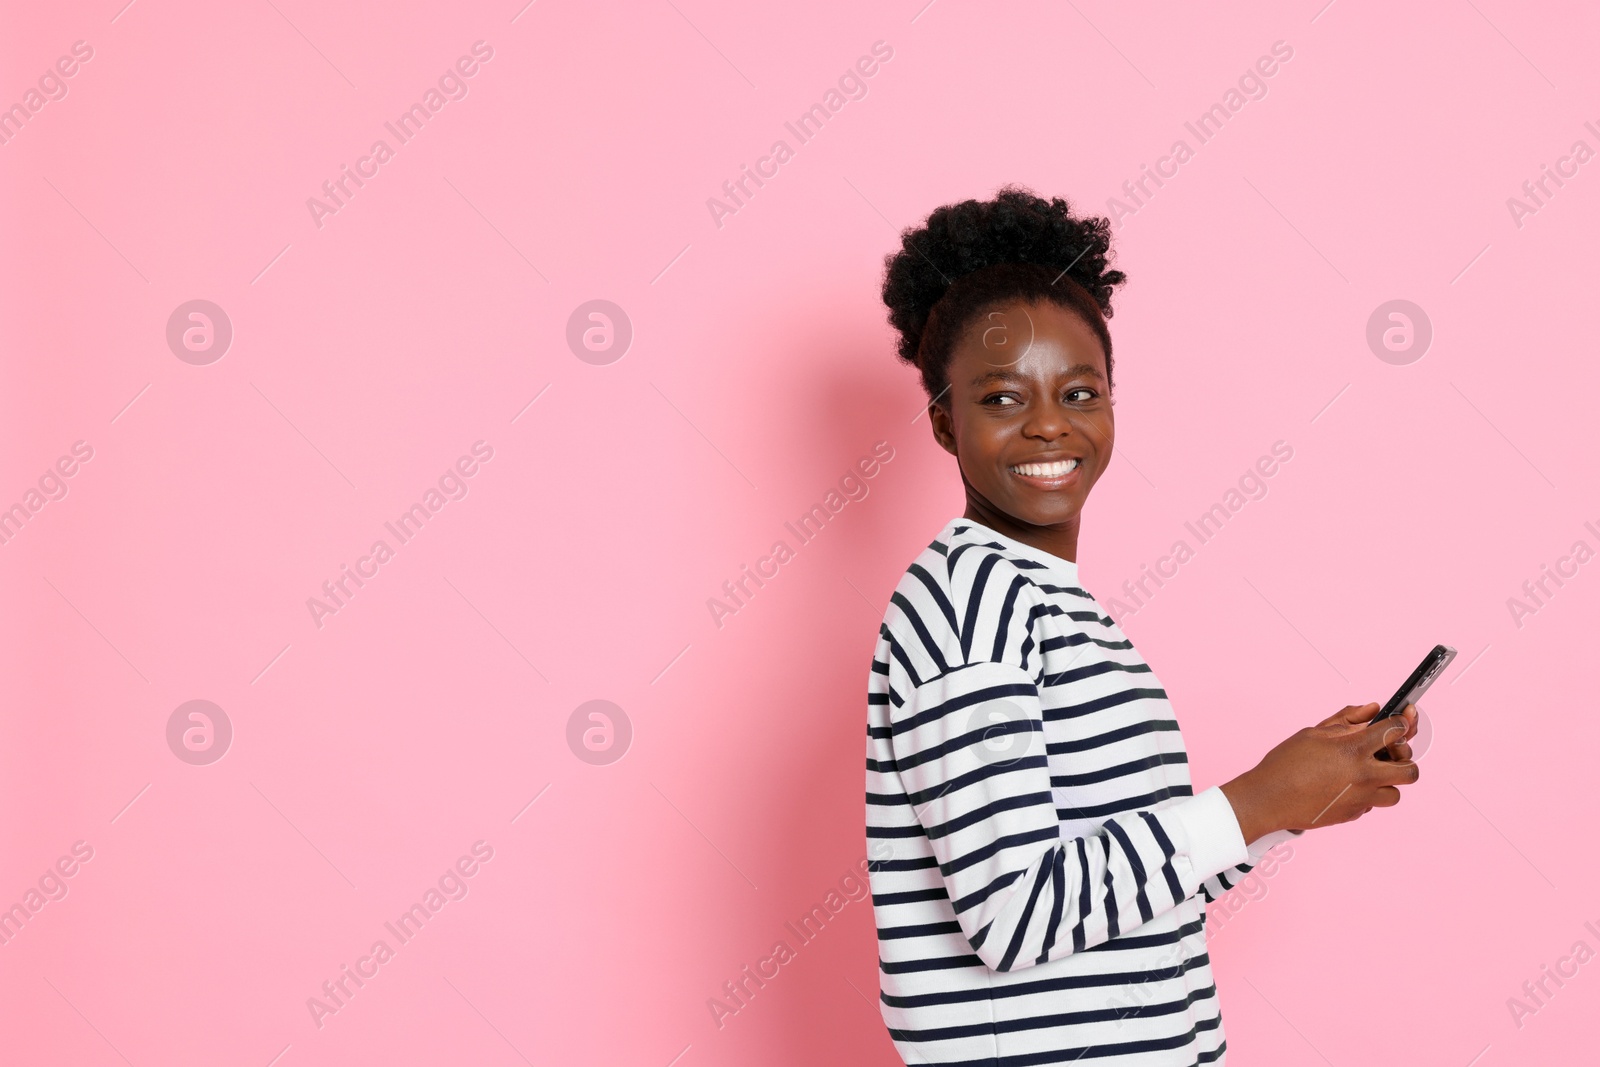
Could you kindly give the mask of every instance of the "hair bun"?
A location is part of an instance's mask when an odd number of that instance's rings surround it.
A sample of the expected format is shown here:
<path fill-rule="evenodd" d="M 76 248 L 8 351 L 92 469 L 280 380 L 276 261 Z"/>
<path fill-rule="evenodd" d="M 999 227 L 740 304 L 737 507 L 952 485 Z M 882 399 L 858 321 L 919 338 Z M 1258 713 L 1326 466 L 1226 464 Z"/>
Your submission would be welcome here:
<path fill-rule="evenodd" d="M 1127 279 L 1122 271 L 1110 268 L 1110 220 L 1103 217 L 1073 215 L 1069 203 L 1061 198 L 1044 199 L 1019 186 L 1005 186 L 988 202 L 971 199 L 935 209 L 922 226 L 901 231 L 901 250 L 886 256 L 882 296 L 890 323 L 899 332 L 898 355 L 904 361 L 919 366 L 930 392 L 942 384 L 943 365 L 948 362 L 948 347 L 962 323 L 960 314 L 948 321 L 941 308 L 938 343 L 923 344 L 933 309 L 956 283 L 996 264 L 1026 264 L 1048 269 L 1051 286 L 1067 277 L 1091 299 L 1103 320 L 1112 317 L 1111 293 Z M 1017 295 L 1052 299 L 1070 306 L 1074 301 L 1059 297 L 1036 281 L 1018 288 Z M 990 299 L 1007 295 L 991 285 L 975 287 Z M 1109 334 L 1104 336 L 1109 372 Z M 1030 277 L 1043 272 L 1017 272 Z"/>

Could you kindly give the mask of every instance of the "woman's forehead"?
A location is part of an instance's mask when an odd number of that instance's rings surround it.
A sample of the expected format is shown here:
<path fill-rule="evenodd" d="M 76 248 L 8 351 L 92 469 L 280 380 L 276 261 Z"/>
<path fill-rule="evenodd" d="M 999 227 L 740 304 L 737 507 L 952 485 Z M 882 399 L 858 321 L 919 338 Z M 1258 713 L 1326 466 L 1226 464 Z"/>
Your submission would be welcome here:
<path fill-rule="evenodd" d="M 960 362 L 962 373 L 989 379 L 1000 374 L 1032 378 L 1085 375 L 1105 378 L 1104 350 L 1096 333 L 1074 313 L 1051 304 L 1016 303 L 989 310 L 974 319 L 955 348 L 953 363 Z"/>

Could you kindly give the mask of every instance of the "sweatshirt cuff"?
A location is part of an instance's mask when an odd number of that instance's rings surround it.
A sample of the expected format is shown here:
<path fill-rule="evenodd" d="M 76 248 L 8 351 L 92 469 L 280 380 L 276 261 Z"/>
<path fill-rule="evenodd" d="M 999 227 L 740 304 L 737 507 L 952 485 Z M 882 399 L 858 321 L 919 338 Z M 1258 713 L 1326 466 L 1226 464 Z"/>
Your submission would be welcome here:
<path fill-rule="evenodd" d="M 1253 865 L 1259 863 L 1264 856 L 1275 846 L 1286 841 L 1292 841 L 1298 834 L 1292 830 L 1285 829 L 1271 832 L 1248 844 L 1248 862 Z"/>
<path fill-rule="evenodd" d="M 1226 796 L 1219 787 L 1212 787 L 1172 807 L 1171 812 L 1178 822 L 1187 841 L 1187 849 L 1193 877 L 1199 882 L 1249 861 L 1249 854 L 1237 818 Z"/>

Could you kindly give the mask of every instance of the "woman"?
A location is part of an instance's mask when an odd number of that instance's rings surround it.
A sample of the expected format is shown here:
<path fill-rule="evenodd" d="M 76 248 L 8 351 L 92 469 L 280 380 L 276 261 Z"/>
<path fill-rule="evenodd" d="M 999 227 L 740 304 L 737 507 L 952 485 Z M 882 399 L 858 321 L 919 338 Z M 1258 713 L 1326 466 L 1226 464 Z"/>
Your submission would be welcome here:
<path fill-rule="evenodd" d="M 1109 223 L 1071 215 L 1068 203 L 1009 187 L 992 199 L 940 207 L 887 258 L 883 294 L 903 359 L 920 369 L 934 438 L 958 460 L 966 507 L 908 567 L 881 625 L 869 682 L 866 821 L 880 958 L 881 1010 L 897 1049 L 908 1064 L 1221 1063 L 1226 1046 L 1205 944 L 1205 906 L 1287 835 L 1348 820 L 1399 801 L 1399 786 L 1418 780 L 1410 746 L 1417 714 L 1369 725 L 1378 704 L 1349 707 L 1274 747 L 1253 770 L 1195 794 L 1178 725 L 1156 676 L 1078 578 L 1077 552 L 1082 508 L 1113 452 L 1111 294 L 1126 276 L 1108 267 Z"/>

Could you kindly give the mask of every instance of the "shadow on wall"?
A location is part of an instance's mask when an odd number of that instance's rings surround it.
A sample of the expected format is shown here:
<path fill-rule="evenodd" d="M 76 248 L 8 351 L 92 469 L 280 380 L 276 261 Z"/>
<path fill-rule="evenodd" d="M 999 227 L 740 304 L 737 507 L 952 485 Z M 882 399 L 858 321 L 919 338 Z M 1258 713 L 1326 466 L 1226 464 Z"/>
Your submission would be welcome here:
<path fill-rule="evenodd" d="M 841 511 L 803 565 L 808 577 L 791 595 L 773 654 L 811 665 L 783 698 L 784 711 L 808 723 L 797 735 L 804 738 L 772 771 L 774 832 L 791 846 L 781 850 L 767 909 L 770 927 L 796 954 L 748 1003 L 744 1018 L 727 1023 L 759 1023 L 760 1032 L 778 1039 L 760 1058 L 767 1064 L 798 1067 L 819 1062 L 900 1065 L 879 1013 L 876 931 L 862 862 L 867 858 L 864 819 L 865 694 L 872 652 L 888 596 L 909 562 L 960 504 L 960 487 L 950 459 L 931 442 L 926 416 L 912 422 L 924 398 L 916 374 L 895 359 L 887 338 L 855 336 L 825 335 L 806 339 L 800 351 L 828 353 L 830 359 L 798 359 L 793 365 L 827 366 L 831 373 L 811 378 L 806 410 L 816 413 L 807 437 L 818 460 L 813 475 L 819 492 L 876 441 L 888 441 L 895 457 L 869 483 L 869 494 Z"/>

